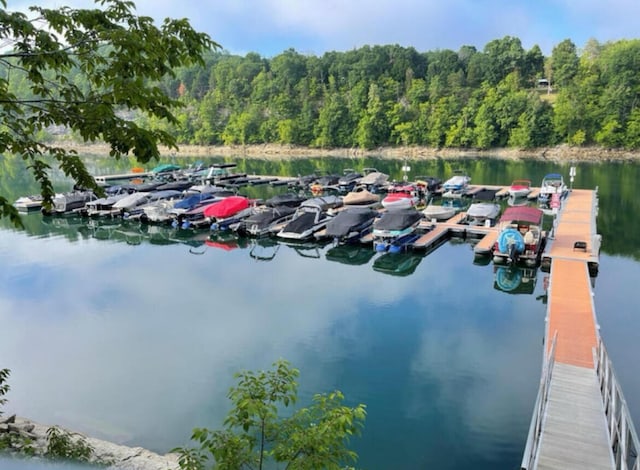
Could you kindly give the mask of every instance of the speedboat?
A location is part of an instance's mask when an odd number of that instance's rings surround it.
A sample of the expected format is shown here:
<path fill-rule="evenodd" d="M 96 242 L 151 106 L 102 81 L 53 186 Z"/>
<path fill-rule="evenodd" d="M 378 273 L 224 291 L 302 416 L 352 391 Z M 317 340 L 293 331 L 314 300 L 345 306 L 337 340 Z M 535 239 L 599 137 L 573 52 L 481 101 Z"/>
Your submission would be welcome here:
<path fill-rule="evenodd" d="M 465 174 L 456 174 L 447 180 L 442 184 L 442 188 L 444 192 L 442 197 L 461 197 L 466 191 L 471 180 L 469 176 Z"/>
<path fill-rule="evenodd" d="M 423 197 L 423 192 L 420 186 L 412 184 L 399 184 L 390 187 L 386 195 L 382 200 L 382 206 L 387 209 L 394 210 L 412 208 L 419 204 Z"/>
<path fill-rule="evenodd" d="M 456 207 L 452 205 L 436 204 L 429 204 L 426 208 L 421 211 L 425 219 L 430 220 L 447 220 L 454 216 L 456 212 Z"/>
<path fill-rule="evenodd" d="M 375 191 L 387 183 L 389 175 L 381 172 L 374 168 L 364 168 L 363 171 L 364 175 L 357 182 L 358 186 L 364 186 L 368 190 L 373 192 Z"/>
<path fill-rule="evenodd" d="M 279 207 L 284 206 L 293 207 L 297 207 L 303 202 L 307 199 L 307 198 L 298 194 L 290 192 L 279 194 L 274 196 L 270 198 L 265 201 L 265 205 L 269 207 Z"/>
<path fill-rule="evenodd" d="M 466 211 L 466 222 L 470 225 L 493 225 L 500 212 L 500 205 L 496 203 L 491 203 L 484 202 L 480 203 L 472 203 Z"/>
<path fill-rule="evenodd" d="M 129 209 L 123 212 L 123 219 L 133 220 L 136 219 L 140 219 L 145 212 L 154 213 L 156 206 L 160 208 L 160 210 L 166 212 L 166 210 L 164 210 L 165 202 L 172 200 L 171 207 L 175 204 L 175 200 L 180 199 L 183 195 L 182 191 L 169 189 L 167 190 L 159 190 L 149 193 L 149 198 L 145 203 Z"/>
<path fill-rule="evenodd" d="M 247 217 L 253 213 L 255 206 L 255 202 L 244 196 L 229 196 L 218 202 L 209 205 L 204 209 L 203 213 L 205 220 L 211 223 L 210 228 L 212 231 L 229 229 L 231 225 L 240 222 L 243 218 Z"/>
<path fill-rule="evenodd" d="M 297 208 L 292 220 L 285 225 L 276 235 L 280 238 L 294 240 L 309 240 L 315 233 L 324 228 L 333 215 L 329 210 L 339 207 L 343 204 L 341 198 L 335 195 L 329 195 L 327 196 L 317 197 L 306 200 Z"/>
<path fill-rule="evenodd" d="M 519 206 L 515 207 L 507 207 L 498 223 L 500 230 L 493 248 L 493 259 L 495 263 L 503 263 L 514 264 L 521 262 L 529 266 L 535 266 L 539 262 L 546 238 L 545 234 L 542 229 L 543 211 L 534 207 Z"/>
<path fill-rule="evenodd" d="M 275 228 L 289 222 L 295 214 L 296 208 L 291 206 L 283 205 L 273 207 L 264 205 L 257 208 L 252 214 L 240 221 L 235 230 L 241 235 L 248 235 L 258 237 L 271 234 Z"/>
<path fill-rule="evenodd" d="M 342 197 L 344 206 L 352 207 L 379 207 L 381 203 L 381 199 L 380 195 L 372 193 L 364 186 L 359 185 Z"/>
<path fill-rule="evenodd" d="M 42 207 L 42 212 L 47 215 L 61 215 L 79 213 L 85 206 L 90 201 L 97 199 L 97 197 L 93 191 L 89 190 L 76 190 L 68 192 L 56 194 L 53 198 L 52 210 L 48 211 Z"/>
<path fill-rule="evenodd" d="M 351 169 L 345 169 L 343 176 L 340 177 L 338 181 L 338 191 L 342 193 L 346 193 L 352 190 L 355 186 L 357 182 L 361 179 L 363 175 Z"/>
<path fill-rule="evenodd" d="M 543 203 L 549 202 L 554 194 L 558 194 L 560 198 L 567 194 L 568 190 L 562 175 L 556 173 L 552 173 L 544 176 L 540 187 L 540 191 L 538 197 L 538 202 Z"/>
<path fill-rule="evenodd" d="M 404 247 L 419 237 L 414 233 L 423 217 L 422 213 L 413 208 L 405 208 L 385 211 L 380 217 L 374 221 L 373 226 L 374 247 L 376 251 L 389 251 L 394 252 L 401 251 Z"/>
<path fill-rule="evenodd" d="M 531 185 L 531 181 L 527 179 L 517 179 L 512 182 L 508 189 L 509 196 L 515 199 L 523 198 L 529 195 L 532 190 Z"/>
<path fill-rule="evenodd" d="M 367 207 L 346 207 L 339 212 L 330 220 L 326 223 L 325 236 L 331 238 L 337 243 L 347 243 L 351 241 L 358 241 L 365 235 L 371 232 L 374 221 L 379 215 L 378 211 Z"/>

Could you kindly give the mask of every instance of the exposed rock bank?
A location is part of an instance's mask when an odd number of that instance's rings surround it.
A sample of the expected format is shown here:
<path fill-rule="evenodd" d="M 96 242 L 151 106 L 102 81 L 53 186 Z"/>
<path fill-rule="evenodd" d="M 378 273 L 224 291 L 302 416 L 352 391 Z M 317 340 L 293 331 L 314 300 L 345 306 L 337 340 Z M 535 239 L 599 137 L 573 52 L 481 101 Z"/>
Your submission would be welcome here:
<path fill-rule="evenodd" d="M 129 447 L 90 437 L 71 432 L 74 438 L 82 438 L 94 449 L 89 462 L 100 464 L 108 464 L 108 468 L 115 468 L 125 470 L 175 470 L 179 469 L 177 454 L 160 455 L 139 447 Z M 19 417 L 12 416 L 0 420 L 0 433 L 12 433 L 30 439 L 35 456 L 44 456 L 47 448 L 47 431 L 50 427 Z"/>
<path fill-rule="evenodd" d="M 209 146 L 181 145 L 179 150 L 160 148 L 162 154 L 168 156 L 235 156 L 253 158 L 281 159 L 321 157 L 356 158 L 373 157 L 379 158 L 421 160 L 437 159 L 474 158 L 488 157 L 521 160 L 531 159 L 552 161 L 562 163 L 583 162 L 640 161 L 640 151 L 630 151 L 618 149 L 606 149 L 598 147 L 575 147 L 564 145 L 554 147 L 522 150 L 507 148 L 500 148 L 484 150 L 472 149 L 440 149 L 424 147 L 383 147 L 372 150 L 364 150 L 357 148 L 324 149 L 274 144 L 231 146 Z M 76 149 L 80 154 L 93 155 L 109 155 L 109 146 L 102 144 L 88 145 L 65 143 L 63 147 Z"/>

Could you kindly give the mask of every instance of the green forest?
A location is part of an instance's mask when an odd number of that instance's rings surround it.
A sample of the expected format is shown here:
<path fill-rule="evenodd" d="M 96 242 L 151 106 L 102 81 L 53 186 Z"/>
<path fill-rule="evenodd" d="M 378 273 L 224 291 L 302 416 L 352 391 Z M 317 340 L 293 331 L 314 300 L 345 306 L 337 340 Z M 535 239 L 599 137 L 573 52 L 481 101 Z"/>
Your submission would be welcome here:
<path fill-rule="evenodd" d="M 165 121 L 143 115 L 134 116 L 139 124 L 174 134 L 178 144 L 209 145 L 245 145 L 271 143 L 319 148 L 350 148 L 373 149 L 384 146 L 415 146 L 484 149 L 506 147 L 525 149 L 566 144 L 573 146 L 596 146 L 634 150 L 640 148 L 640 39 L 603 43 L 591 40 L 580 51 L 569 38 L 555 45 L 549 57 L 545 57 L 537 45 L 526 51 L 518 38 L 508 36 L 488 42 L 482 50 L 466 45 L 455 51 L 446 49 L 423 52 L 397 45 L 367 46 L 344 52 L 328 52 L 321 56 L 304 55 L 291 48 L 269 59 L 252 52 L 242 56 L 211 50 L 205 55 L 205 64 L 180 68 L 175 76 L 155 84 L 165 93 L 185 105 L 174 112 L 179 124 L 170 126 Z M 19 96 L 29 95 L 27 78 L 15 72 L 9 79 L 11 90 Z M 77 76 L 75 84 L 79 87 L 87 86 Z M 54 129 L 41 137 L 53 139 Z"/>

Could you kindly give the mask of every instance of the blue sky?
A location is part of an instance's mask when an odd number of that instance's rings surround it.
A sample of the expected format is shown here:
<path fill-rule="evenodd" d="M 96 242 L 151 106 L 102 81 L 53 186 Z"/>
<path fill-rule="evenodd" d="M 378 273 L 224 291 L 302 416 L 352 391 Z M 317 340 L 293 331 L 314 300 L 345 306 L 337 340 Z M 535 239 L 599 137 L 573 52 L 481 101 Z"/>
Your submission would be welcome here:
<path fill-rule="evenodd" d="M 289 48 L 293 48 L 301 53 L 319 56 L 328 51 L 345 51 L 365 45 L 396 44 L 415 47 L 420 52 L 438 49 L 458 50 L 462 45 L 473 45 L 480 50 L 491 40 L 511 36 L 520 38 L 526 50 L 538 43 L 545 55 L 549 55 L 555 45 L 567 38 L 572 40 L 580 50 L 591 37 L 601 42 L 640 37 L 637 26 L 640 15 L 640 0 L 354 0 L 135 0 L 138 14 L 153 17 L 159 21 L 166 17 L 188 18 L 196 29 L 207 33 L 227 51 L 243 55 L 248 52 L 256 52 L 269 58 Z M 83 7 L 94 5 L 91 0 L 50 0 L 16 1 L 8 0 L 10 10 L 20 9 L 27 5 L 57 6 L 64 5 Z"/>

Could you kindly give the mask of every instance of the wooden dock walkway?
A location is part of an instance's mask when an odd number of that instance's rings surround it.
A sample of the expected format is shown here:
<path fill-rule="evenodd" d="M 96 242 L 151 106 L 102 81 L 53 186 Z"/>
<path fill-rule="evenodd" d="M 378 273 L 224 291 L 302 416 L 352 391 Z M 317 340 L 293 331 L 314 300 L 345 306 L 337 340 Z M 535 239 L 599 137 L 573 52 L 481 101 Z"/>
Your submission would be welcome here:
<path fill-rule="evenodd" d="M 575 190 L 565 199 L 557 216 L 551 238 L 544 252 L 550 267 L 545 338 L 545 362 L 551 370 L 544 406 L 539 410 L 542 416 L 534 416 L 541 424 L 535 445 L 536 451 L 527 464 L 524 459 L 522 468 L 546 470 L 597 469 L 608 470 L 616 468 L 607 426 L 607 421 L 593 354 L 598 346 L 599 337 L 588 263 L 597 262 L 599 250 L 599 237 L 596 232 L 595 215 L 597 208 L 597 192 Z"/>

